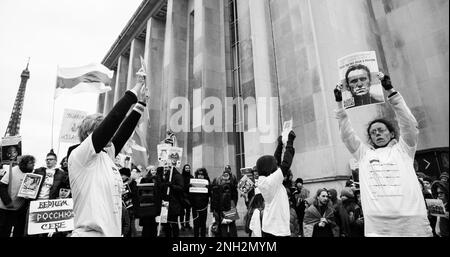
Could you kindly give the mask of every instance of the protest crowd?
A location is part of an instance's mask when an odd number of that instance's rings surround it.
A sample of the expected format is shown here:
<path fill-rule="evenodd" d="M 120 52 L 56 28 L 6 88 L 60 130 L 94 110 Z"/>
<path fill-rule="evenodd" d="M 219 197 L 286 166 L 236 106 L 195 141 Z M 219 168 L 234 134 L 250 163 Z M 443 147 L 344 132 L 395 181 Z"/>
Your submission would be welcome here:
<path fill-rule="evenodd" d="M 250 237 L 366 237 L 371 236 L 448 237 L 448 173 L 444 172 L 439 178 L 433 178 L 414 170 L 413 164 L 419 133 L 416 120 L 399 92 L 395 90 L 389 76 L 379 72 L 377 76 L 388 96 L 387 101 L 396 114 L 399 131 L 386 119 L 374 119 L 367 127 L 368 141 L 360 139 L 353 130 L 342 101 L 342 85 L 338 84 L 333 91 L 336 103 L 336 112 L 341 140 L 359 164 L 359 181 L 349 180 L 340 192 L 333 188 L 321 188 L 314 193 L 305 188 L 303 178 L 293 178 L 291 167 L 295 154 L 294 142 L 296 138 L 294 131 L 288 131 L 286 140 L 280 135 L 273 155 L 262 155 L 240 179 L 229 165 L 225 165 L 219 177 L 211 178 L 206 168 L 176 163 L 181 158 L 169 154 L 167 161 L 146 167 L 138 166 L 132 163 L 128 166 L 118 163 L 116 158 L 132 134 L 146 107 L 148 95 L 143 76 L 140 76 L 134 88 L 129 89 L 106 116 L 96 114 L 87 116 L 81 124 L 78 131 L 80 143 L 69 148 L 67 156 L 60 158 L 52 150 L 46 155 L 46 167 L 35 167 L 35 158 L 31 155 L 22 155 L 6 169 L 2 170 L 0 184 L 0 237 L 83 236 L 133 237 L 177 237 L 184 235 L 199 237 L 237 237 L 240 228 Z M 73 199 L 73 230 L 50 229 L 47 233 L 29 234 L 27 229 L 31 214 L 30 206 L 36 200 Z M 388 192 L 374 185 L 372 171 L 382 171 L 388 165 L 399 173 L 398 188 Z M 22 197 L 19 192 L 23 186 L 31 190 L 34 182 L 27 174 L 39 175 L 34 197 Z M 427 199 L 440 200 L 445 209 L 442 214 L 437 216 L 428 205 Z M 177 147 L 175 134 L 168 130 L 167 137 L 160 142 L 169 150 Z M 244 201 L 247 210 L 243 218 L 237 211 L 238 201 Z M 22 183 L 25 177 L 31 182 Z"/>

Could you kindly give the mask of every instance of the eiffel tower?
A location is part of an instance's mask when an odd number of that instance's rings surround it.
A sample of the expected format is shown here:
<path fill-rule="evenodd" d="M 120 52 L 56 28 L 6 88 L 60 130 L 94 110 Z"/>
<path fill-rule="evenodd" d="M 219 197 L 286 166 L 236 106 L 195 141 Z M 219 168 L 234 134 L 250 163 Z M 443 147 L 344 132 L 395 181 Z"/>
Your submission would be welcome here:
<path fill-rule="evenodd" d="M 22 72 L 21 77 L 21 81 L 16 97 L 12 111 L 9 121 L 8 126 L 5 133 L 5 137 L 15 136 L 19 135 L 19 133 L 21 118 L 26 87 L 27 82 L 30 77 L 30 73 L 28 69 L 29 63 L 29 59 L 26 68 Z"/>

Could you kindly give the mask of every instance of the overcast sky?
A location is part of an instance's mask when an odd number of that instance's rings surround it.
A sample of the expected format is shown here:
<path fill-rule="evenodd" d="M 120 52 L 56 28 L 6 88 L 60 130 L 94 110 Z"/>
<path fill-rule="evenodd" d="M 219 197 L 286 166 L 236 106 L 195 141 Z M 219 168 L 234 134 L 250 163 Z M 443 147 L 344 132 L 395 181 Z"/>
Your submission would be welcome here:
<path fill-rule="evenodd" d="M 44 159 L 51 146 L 51 132 L 53 97 L 56 80 L 56 65 L 63 67 L 80 66 L 95 62 L 100 62 L 140 4 L 143 0 L 0 0 L 0 49 L 1 53 L 0 64 L 0 133 L 2 138 L 6 130 L 13 105 L 20 82 L 20 74 L 25 67 L 28 57 L 32 57 L 29 66 L 30 76 L 27 86 L 20 130 L 22 140 L 23 154 L 31 154 L 37 158 L 36 168 L 45 165 Z M 84 94 L 61 96 L 55 100 L 53 144 L 56 153 L 59 149 L 58 162 L 64 156 L 69 145 L 62 143 L 58 148 L 58 138 L 64 108 L 86 111 L 90 114 L 96 112 L 97 100 L 97 94 Z"/>

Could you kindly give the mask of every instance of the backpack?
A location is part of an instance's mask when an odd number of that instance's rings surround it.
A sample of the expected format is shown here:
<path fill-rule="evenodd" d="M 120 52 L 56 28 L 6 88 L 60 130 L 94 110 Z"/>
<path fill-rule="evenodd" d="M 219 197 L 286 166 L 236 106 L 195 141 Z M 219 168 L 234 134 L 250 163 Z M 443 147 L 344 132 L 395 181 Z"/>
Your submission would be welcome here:
<path fill-rule="evenodd" d="M 213 182 L 211 189 L 211 209 L 218 211 L 227 211 L 231 209 L 231 184 L 229 183 L 221 183 L 215 179 Z"/>
<path fill-rule="evenodd" d="M 136 217 L 141 218 L 153 216 L 155 216 L 155 217 L 159 215 L 159 211 L 157 205 L 155 197 L 155 191 L 156 189 L 154 183 L 145 183 L 141 184 L 137 184 L 137 205 L 135 209 L 135 213 Z"/>

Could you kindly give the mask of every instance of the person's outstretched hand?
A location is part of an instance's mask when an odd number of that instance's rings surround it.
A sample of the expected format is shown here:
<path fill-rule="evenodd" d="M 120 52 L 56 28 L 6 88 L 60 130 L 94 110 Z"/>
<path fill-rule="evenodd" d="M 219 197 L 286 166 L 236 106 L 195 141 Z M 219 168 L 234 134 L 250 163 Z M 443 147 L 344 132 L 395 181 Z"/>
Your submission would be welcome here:
<path fill-rule="evenodd" d="M 393 89 L 393 85 L 392 87 L 390 76 L 386 75 L 382 72 L 378 72 L 377 75 L 378 79 L 380 80 L 383 87 L 386 91 Z"/>
<path fill-rule="evenodd" d="M 295 137 L 296 139 L 296 135 L 292 129 L 288 135 L 288 141 L 292 141 L 290 142 L 294 141 Z"/>
<path fill-rule="evenodd" d="M 334 94 L 336 102 L 342 102 L 342 90 L 343 86 L 341 82 L 337 82 L 339 83 L 337 84 L 335 89 L 334 90 Z"/>

